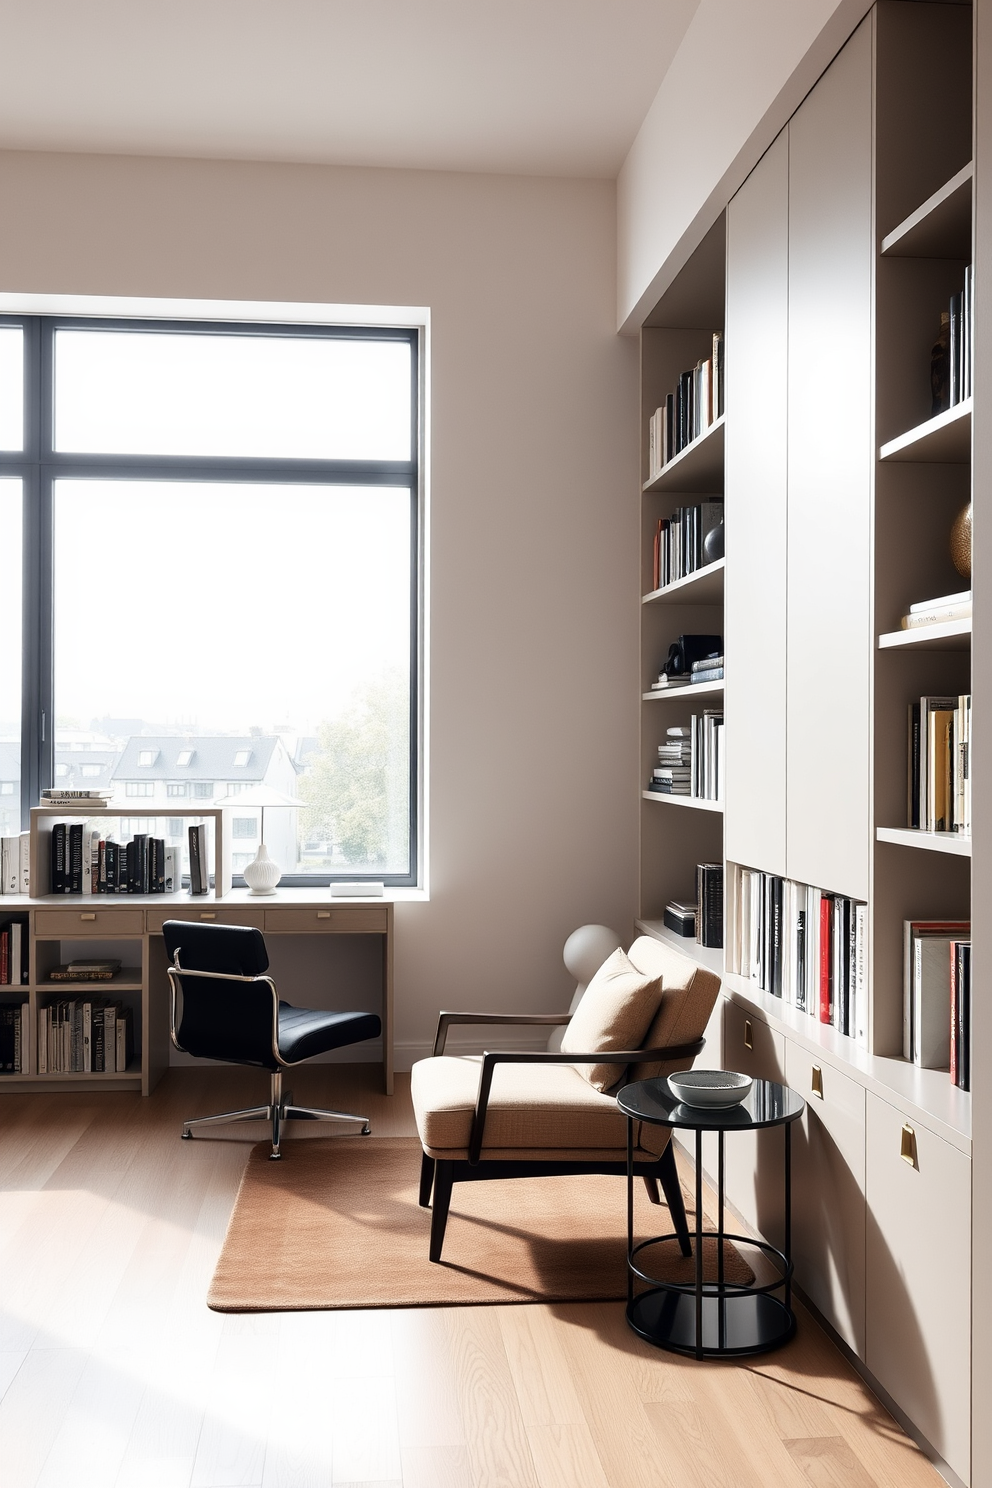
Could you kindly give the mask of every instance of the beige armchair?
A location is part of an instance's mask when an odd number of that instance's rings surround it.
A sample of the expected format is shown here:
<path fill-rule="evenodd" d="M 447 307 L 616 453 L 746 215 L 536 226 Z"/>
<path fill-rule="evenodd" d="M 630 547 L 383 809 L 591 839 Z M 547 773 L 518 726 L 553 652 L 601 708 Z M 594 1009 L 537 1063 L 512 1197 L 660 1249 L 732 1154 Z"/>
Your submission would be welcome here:
<path fill-rule="evenodd" d="M 414 1064 L 412 1075 L 413 1102 L 423 1153 L 419 1203 L 433 1206 L 429 1259 L 440 1260 L 453 1184 L 460 1182 L 542 1175 L 627 1173 L 627 1122 L 616 1106 L 615 1093 L 624 1084 L 686 1069 L 704 1045 L 703 1034 L 719 992 L 720 978 L 661 941 L 641 936 L 626 954 L 636 971 L 661 982 L 660 996 L 645 1037 L 632 1049 L 606 1045 L 578 1051 L 488 1051 L 481 1055 L 451 1056 L 444 1053 L 448 1030 L 454 1024 L 565 1025 L 580 1015 L 587 992 L 574 1013 L 538 1014 L 440 1013 L 433 1056 Z M 651 1202 L 660 1203 L 659 1180 L 685 1256 L 691 1253 L 683 1199 L 667 1129 L 637 1123 L 633 1135 L 634 1172 L 644 1179 Z M 588 1067 L 602 1068 L 607 1058 L 616 1076 L 604 1091 L 589 1083 Z"/>

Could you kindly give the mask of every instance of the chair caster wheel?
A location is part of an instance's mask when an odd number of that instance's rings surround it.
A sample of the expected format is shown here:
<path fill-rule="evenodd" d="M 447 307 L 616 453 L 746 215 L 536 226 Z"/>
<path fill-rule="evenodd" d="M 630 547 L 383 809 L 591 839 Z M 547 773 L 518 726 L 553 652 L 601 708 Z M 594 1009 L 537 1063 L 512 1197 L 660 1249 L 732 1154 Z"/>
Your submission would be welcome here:
<path fill-rule="evenodd" d="M 361 1135 L 371 1135 L 371 1128 L 368 1124 L 362 1128 Z"/>
<path fill-rule="evenodd" d="M 278 1151 L 274 1151 L 269 1153 L 269 1160 L 281 1160 L 282 1154 Z"/>
<path fill-rule="evenodd" d="M 192 1140 L 193 1136 L 192 1132 L 188 1131 L 183 1131 L 181 1135 L 181 1140 Z"/>

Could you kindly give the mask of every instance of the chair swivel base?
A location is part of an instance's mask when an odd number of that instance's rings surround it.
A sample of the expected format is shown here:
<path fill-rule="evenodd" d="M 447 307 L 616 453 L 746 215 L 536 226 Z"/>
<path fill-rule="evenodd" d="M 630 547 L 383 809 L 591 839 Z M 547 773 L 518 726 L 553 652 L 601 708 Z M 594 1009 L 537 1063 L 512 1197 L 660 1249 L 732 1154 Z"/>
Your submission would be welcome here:
<path fill-rule="evenodd" d="M 358 1122 L 362 1127 L 362 1135 L 371 1135 L 370 1119 L 365 1116 L 329 1109 L 304 1107 L 293 1104 L 292 1092 L 282 1095 L 282 1071 L 274 1071 L 271 1076 L 270 1102 L 266 1105 L 186 1120 L 183 1124 L 182 1139 L 191 1141 L 194 1127 L 225 1124 L 253 1120 L 272 1121 L 272 1149 L 269 1159 L 276 1160 L 281 1158 L 280 1146 L 282 1124 L 288 1120 L 325 1120 Z"/>

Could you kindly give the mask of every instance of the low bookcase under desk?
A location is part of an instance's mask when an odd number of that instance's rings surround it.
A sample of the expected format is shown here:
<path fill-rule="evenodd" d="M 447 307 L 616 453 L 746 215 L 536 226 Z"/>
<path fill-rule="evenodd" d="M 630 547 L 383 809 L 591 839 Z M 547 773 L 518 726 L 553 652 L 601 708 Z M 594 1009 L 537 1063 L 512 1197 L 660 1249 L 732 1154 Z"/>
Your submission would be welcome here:
<path fill-rule="evenodd" d="M 27 917 L 29 940 L 28 983 L 0 988 L 4 1001 L 29 1003 L 29 1035 L 23 1073 L 0 1075 L 0 1089 L 59 1090 L 103 1089 L 151 1092 L 170 1064 L 169 990 L 161 925 L 168 919 L 252 926 L 271 936 L 375 935 L 381 942 L 381 1000 L 383 1080 L 387 1095 L 393 1092 L 393 948 L 394 902 L 392 898 L 331 898 L 326 888 L 284 890 L 264 898 L 252 896 L 247 889 L 233 889 L 222 896 L 160 895 L 82 895 L 0 897 L 0 918 Z M 117 998 L 131 1006 L 134 1022 L 134 1058 L 126 1072 L 38 1074 L 38 1011 L 56 998 Z M 53 967 L 71 957 L 64 951 L 67 943 L 76 957 L 92 944 L 95 955 L 113 956 L 123 963 L 112 980 L 85 982 L 51 981 Z M 291 1000 L 306 1001 L 302 993 L 287 986 L 279 990 Z"/>

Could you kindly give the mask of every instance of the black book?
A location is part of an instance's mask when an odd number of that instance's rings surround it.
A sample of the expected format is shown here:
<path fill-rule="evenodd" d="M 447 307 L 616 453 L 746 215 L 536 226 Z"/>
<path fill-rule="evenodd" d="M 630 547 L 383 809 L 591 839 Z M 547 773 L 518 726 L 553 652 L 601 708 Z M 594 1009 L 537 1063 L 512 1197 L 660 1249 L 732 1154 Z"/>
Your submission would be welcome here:
<path fill-rule="evenodd" d="M 190 877 L 190 893 L 195 896 L 202 893 L 200 866 L 198 847 L 198 840 L 195 826 L 191 825 L 188 829 Z"/>
<path fill-rule="evenodd" d="M 955 969 L 957 981 L 957 1030 L 956 1084 L 963 1090 L 970 1090 L 971 1034 L 971 946 L 969 942 L 960 942 L 955 949 Z"/>
<path fill-rule="evenodd" d="M 119 868 L 118 875 L 119 893 L 134 893 L 134 847 L 133 840 L 123 845 L 123 864 L 121 864 L 119 855 Z"/>
<path fill-rule="evenodd" d="M 53 894 L 63 893 L 67 892 L 66 855 L 67 844 L 65 823 L 58 822 L 53 825 L 51 840 L 51 890 Z"/>
<path fill-rule="evenodd" d="M 909 785 L 908 811 L 909 827 L 918 829 L 921 825 L 920 816 L 921 750 L 921 707 L 919 702 L 914 702 L 909 708 Z"/>
<path fill-rule="evenodd" d="M 73 894 L 82 894 L 83 862 L 83 836 L 84 824 L 80 822 L 74 822 L 70 824 L 68 838 L 68 870 L 69 886 L 67 891 Z"/>
<path fill-rule="evenodd" d="M 950 403 L 951 407 L 961 401 L 961 347 L 962 343 L 961 328 L 961 313 L 962 295 L 958 293 L 950 298 L 949 341 Z"/>
<path fill-rule="evenodd" d="M 105 863 L 104 893 L 117 893 L 118 845 L 114 841 L 108 840 L 105 845 L 104 855 Z"/>
<path fill-rule="evenodd" d="M 770 876 L 770 916 L 770 982 L 769 989 L 773 996 L 782 998 L 783 946 L 783 880 L 777 876 Z"/>
<path fill-rule="evenodd" d="M 164 839 L 153 837 L 150 841 L 150 879 L 149 890 L 153 893 L 165 893 L 165 843 Z"/>
<path fill-rule="evenodd" d="M 692 424 L 692 397 L 693 371 L 689 370 L 680 374 L 678 388 L 678 426 L 677 433 L 678 451 L 683 450 L 690 441 Z"/>

